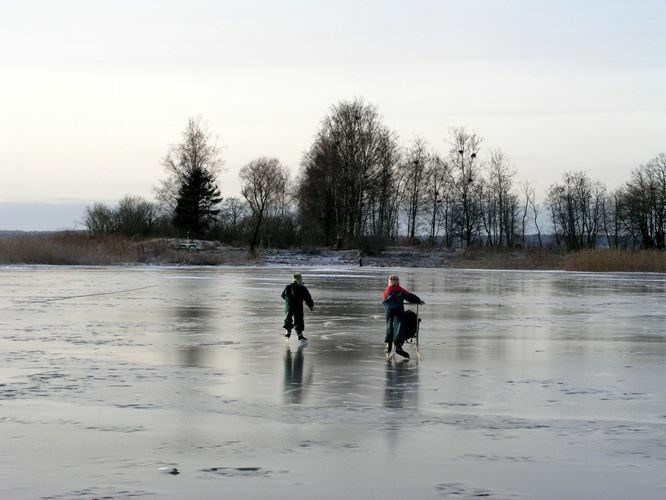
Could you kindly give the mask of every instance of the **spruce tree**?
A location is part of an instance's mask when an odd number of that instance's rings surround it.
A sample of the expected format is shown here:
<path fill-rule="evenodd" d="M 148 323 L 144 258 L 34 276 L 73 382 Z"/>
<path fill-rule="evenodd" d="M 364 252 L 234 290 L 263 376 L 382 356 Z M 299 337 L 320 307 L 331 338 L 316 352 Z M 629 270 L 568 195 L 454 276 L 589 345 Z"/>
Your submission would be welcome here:
<path fill-rule="evenodd" d="M 222 200 L 221 194 L 212 172 L 201 168 L 194 168 L 185 174 L 178 192 L 173 222 L 176 228 L 182 233 L 188 234 L 190 237 L 199 238 L 203 237 L 210 228 L 220 210 L 216 208 Z"/>

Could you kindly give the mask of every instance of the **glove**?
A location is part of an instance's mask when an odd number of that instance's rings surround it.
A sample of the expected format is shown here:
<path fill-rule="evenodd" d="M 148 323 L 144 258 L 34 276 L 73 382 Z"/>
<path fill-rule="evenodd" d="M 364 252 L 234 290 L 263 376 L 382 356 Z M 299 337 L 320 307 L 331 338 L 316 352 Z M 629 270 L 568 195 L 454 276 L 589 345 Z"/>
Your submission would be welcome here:
<path fill-rule="evenodd" d="M 309 307 L 310 312 L 314 312 L 314 306 L 310 306 L 312 307 Z"/>
<path fill-rule="evenodd" d="M 424 303 L 426 302 L 422 300 L 420 303 L 422 305 L 426 304 Z"/>

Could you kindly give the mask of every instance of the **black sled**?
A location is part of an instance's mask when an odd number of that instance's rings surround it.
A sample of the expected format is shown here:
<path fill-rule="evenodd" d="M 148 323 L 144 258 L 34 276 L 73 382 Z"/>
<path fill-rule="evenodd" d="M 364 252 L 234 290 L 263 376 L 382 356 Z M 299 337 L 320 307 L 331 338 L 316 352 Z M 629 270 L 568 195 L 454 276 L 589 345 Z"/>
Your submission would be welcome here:
<path fill-rule="evenodd" d="M 418 306 L 417 304 L 416 312 L 412 310 L 405 310 L 402 327 L 406 342 L 415 343 L 416 345 L 417 355 L 419 352 L 419 332 L 421 319 L 418 316 Z"/>

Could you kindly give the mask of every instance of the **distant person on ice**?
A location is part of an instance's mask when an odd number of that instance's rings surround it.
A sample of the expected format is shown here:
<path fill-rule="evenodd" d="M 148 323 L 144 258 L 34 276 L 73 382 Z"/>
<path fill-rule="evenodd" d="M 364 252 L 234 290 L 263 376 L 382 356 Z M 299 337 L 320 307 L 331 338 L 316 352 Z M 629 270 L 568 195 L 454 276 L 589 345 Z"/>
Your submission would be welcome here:
<path fill-rule="evenodd" d="M 388 355 L 391 351 L 393 346 L 395 346 L 395 353 L 409 359 L 409 354 L 401 349 L 406 337 L 403 326 L 403 320 L 405 312 L 404 307 L 404 302 L 419 304 L 426 303 L 417 296 L 400 287 L 399 278 L 397 275 L 390 275 L 388 279 L 388 285 L 383 294 L 383 304 L 385 309 L 386 327 L 384 343 L 386 343 L 385 352 Z"/>
<path fill-rule="evenodd" d="M 283 326 L 287 331 L 284 337 L 288 341 L 291 335 L 292 329 L 295 329 L 299 340 L 304 341 L 308 339 L 303 336 L 304 324 L 304 318 L 303 303 L 305 302 L 312 312 L 314 309 L 314 303 L 308 290 L 303 283 L 303 279 L 301 273 L 294 273 L 292 283 L 286 286 L 281 295 L 282 298 L 285 302 L 285 312 L 286 314 Z"/>

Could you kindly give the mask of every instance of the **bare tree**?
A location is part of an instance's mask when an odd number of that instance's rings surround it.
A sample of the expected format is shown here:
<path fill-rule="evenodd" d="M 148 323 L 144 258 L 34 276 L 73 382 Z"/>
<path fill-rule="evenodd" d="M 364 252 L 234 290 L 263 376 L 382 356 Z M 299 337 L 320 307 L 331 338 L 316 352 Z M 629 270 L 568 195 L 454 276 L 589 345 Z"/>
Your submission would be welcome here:
<path fill-rule="evenodd" d="M 497 149 L 491 152 L 490 158 L 487 164 L 488 180 L 487 184 L 488 190 L 488 200 L 486 218 L 493 223 L 488 225 L 492 228 L 489 237 L 490 242 L 503 246 L 510 246 L 513 242 L 513 229 L 515 225 L 515 196 L 512 192 L 515 170 L 510 168 L 508 160 L 501 150 Z"/>
<path fill-rule="evenodd" d="M 469 133 L 463 127 L 450 129 L 451 147 L 449 156 L 452 173 L 452 184 L 456 194 L 457 209 L 456 217 L 461 243 L 469 246 L 479 231 L 479 225 L 481 221 L 481 203 L 479 197 L 481 192 L 480 185 L 482 180 L 478 155 L 482 138 L 476 133 Z"/>
<path fill-rule="evenodd" d="M 161 202 L 171 211 L 175 210 L 179 192 L 186 179 L 196 171 L 200 171 L 208 177 L 216 179 L 222 166 L 221 153 L 199 117 L 189 119 L 186 127 L 182 134 L 182 142 L 176 145 L 172 145 L 162 163 L 168 175 L 166 179 L 160 181 L 158 186 L 154 188 L 157 200 Z"/>
<path fill-rule="evenodd" d="M 542 237 L 541 234 L 539 222 L 539 208 L 535 201 L 535 194 L 533 188 L 531 188 L 531 194 L 528 201 L 530 206 L 533 218 L 533 222 L 537 235 L 538 240 L 539 248 L 543 247 Z"/>
<path fill-rule="evenodd" d="M 622 206 L 622 218 L 626 232 L 643 248 L 665 249 L 666 245 L 665 237 L 666 233 L 666 154 L 662 153 L 647 163 L 632 171 L 631 178 L 623 187 L 620 202 Z"/>
<path fill-rule="evenodd" d="M 287 169 L 281 165 L 278 159 L 262 157 L 254 160 L 242 167 L 239 173 L 242 195 L 248 202 L 254 221 L 254 226 L 250 242 L 250 250 L 254 254 L 257 244 L 260 230 L 266 216 L 282 204 L 285 199 L 289 178 Z"/>
<path fill-rule="evenodd" d="M 618 189 L 604 199 L 602 207 L 602 224 L 606 237 L 608 248 L 620 248 L 620 243 L 622 230 L 621 226 L 622 220 L 622 190 Z"/>
<path fill-rule="evenodd" d="M 367 175 L 365 181 L 364 218 L 366 223 L 362 228 L 362 234 L 387 239 L 392 239 L 394 229 L 397 225 L 400 198 L 397 194 L 397 184 L 394 178 L 396 167 L 401 162 L 401 153 L 398 146 L 396 134 L 385 128 L 380 134 L 377 151 L 377 163 L 373 168 L 371 174 Z"/>
<path fill-rule="evenodd" d="M 86 211 L 83 223 L 89 232 L 96 235 L 106 234 L 114 232 L 115 228 L 115 219 L 113 210 L 105 204 L 100 203 L 96 203 L 91 207 L 86 207 Z"/>
<path fill-rule="evenodd" d="M 416 236 L 417 219 L 424 209 L 426 190 L 427 173 L 430 162 L 430 157 L 426 150 L 427 146 L 425 141 L 421 138 L 417 138 L 407 152 L 405 156 L 404 166 L 401 168 L 404 181 L 404 196 L 406 208 L 408 224 L 408 234 L 411 242 L 415 244 Z"/>
<path fill-rule="evenodd" d="M 431 245 L 435 245 L 439 228 L 442 224 L 447 230 L 447 223 L 450 210 L 448 193 L 449 191 L 450 172 L 448 164 L 444 161 L 435 153 L 431 153 L 430 160 L 426 174 L 426 201 L 430 208 L 430 233 L 429 237 Z"/>
<path fill-rule="evenodd" d="M 521 244 L 524 248 L 526 245 L 526 231 L 528 216 L 528 212 L 531 206 L 534 204 L 535 192 L 533 187 L 527 179 L 521 183 L 521 189 L 523 196 L 524 201 L 523 205 L 521 221 Z"/>
<path fill-rule="evenodd" d="M 376 108 L 360 99 L 344 101 L 332 107 L 331 114 L 323 120 L 314 142 L 304 157 L 298 185 L 299 210 L 302 222 L 309 225 L 314 236 L 318 236 L 328 244 L 334 237 L 353 242 L 368 234 L 386 233 L 391 226 L 393 205 L 388 197 L 393 191 L 395 178 L 392 174 L 399 159 L 396 136 L 382 124 Z"/>
<path fill-rule="evenodd" d="M 550 207 L 554 230 L 559 241 L 563 241 L 567 248 L 571 250 L 596 247 L 597 238 L 601 230 L 602 214 L 602 202 L 606 195 L 606 188 L 598 181 L 591 181 L 584 172 L 566 172 L 562 183 L 551 186 L 548 192 L 548 203 Z"/>
<path fill-rule="evenodd" d="M 121 199 L 116 210 L 114 215 L 115 223 L 115 230 L 120 233 L 128 236 L 141 235 L 148 235 L 152 233 L 156 225 L 158 212 L 156 206 L 152 203 L 139 196 L 135 196 L 127 195 Z"/>
<path fill-rule="evenodd" d="M 152 234 L 155 230 L 158 218 L 157 207 L 152 203 L 139 196 L 126 195 L 119 202 L 116 208 L 112 208 L 100 203 L 96 203 L 91 207 L 87 207 L 83 225 L 93 234 L 104 234 L 117 233 L 129 236 L 140 235 L 144 236 Z"/>
<path fill-rule="evenodd" d="M 220 213 L 222 221 L 228 234 L 232 241 L 238 236 L 239 228 L 242 220 L 247 214 L 249 208 L 246 202 L 236 197 L 229 197 L 222 204 Z"/>
<path fill-rule="evenodd" d="M 540 209 L 536 201 L 535 189 L 529 180 L 524 180 L 520 185 L 523 202 L 522 208 L 520 236 L 521 236 L 521 244 L 524 248 L 526 245 L 526 232 L 528 217 L 531 217 L 534 227 L 536 231 L 539 248 L 543 248 L 543 244 L 539 221 L 539 215 Z"/>

